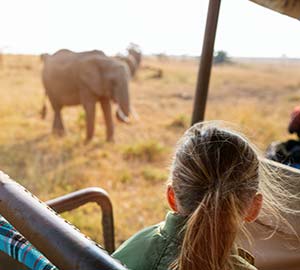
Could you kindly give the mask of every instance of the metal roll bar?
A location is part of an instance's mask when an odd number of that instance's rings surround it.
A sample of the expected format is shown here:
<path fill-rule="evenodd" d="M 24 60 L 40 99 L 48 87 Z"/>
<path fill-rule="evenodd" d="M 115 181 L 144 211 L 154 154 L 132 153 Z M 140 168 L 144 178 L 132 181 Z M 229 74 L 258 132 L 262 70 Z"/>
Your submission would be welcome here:
<path fill-rule="evenodd" d="M 114 252 L 115 248 L 114 231 L 114 224 L 112 203 L 111 202 L 109 196 L 106 191 L 100 188 L 96 187 L 90 187 L 53 199 L 46 202 L 48 206 L 55 210 L 57 213 L 61 213 L 75 209 L 87 203 L 93 202 L 97 203 L 100 207 L 102 211 L 102 222 L 103 232 L 104 246 L 106 250 L 110 253 Z"/>
<path fill-rule="evenodd" d="M 5 174 L 0 171 L 0 213 L 18 230 L 57 267 L 62 270 L 125 270 L 126 268 L 112 258 L 98 245 L 83 235 L 76 229 L 67 222 L 61 218 L 45 204 L 40 201 L 23 187 L 12 180 Z"/>
<path fill-rule="evenodd" d="M 194 105 L 192 119 L 192 125 L 196 123 L 204 120 L 204 117 L 209 86 L 210 77 L 213 58 L 214 47 L 217 27 L 221 2 L 221 0 L 210 0 L 207 17 L 206 26 L 201 57 L 196 88 L 194 101 Z"/>

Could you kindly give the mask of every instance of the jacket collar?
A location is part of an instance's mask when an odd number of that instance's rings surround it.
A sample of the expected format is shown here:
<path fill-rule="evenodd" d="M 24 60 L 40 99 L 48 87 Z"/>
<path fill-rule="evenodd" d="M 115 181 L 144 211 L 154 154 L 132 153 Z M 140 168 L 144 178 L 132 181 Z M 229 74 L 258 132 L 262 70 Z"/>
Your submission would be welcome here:
<path fill-rule="evenodd" d="M 168 212 L 166 216 L 165 222 L 162 225 L 161 229 L 161 233 L 167 237 L 179 242 L 182 242 L 184 231 L 184 226 L 186 222 L 186 217 L 182 216 L 177 213 L 173 212 Z"/>

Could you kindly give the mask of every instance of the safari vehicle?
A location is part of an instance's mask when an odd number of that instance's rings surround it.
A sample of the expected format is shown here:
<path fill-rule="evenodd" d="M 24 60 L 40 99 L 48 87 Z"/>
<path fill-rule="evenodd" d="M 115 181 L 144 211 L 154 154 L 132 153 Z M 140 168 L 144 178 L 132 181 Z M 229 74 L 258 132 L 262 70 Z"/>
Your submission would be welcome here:
<path fill-rule="evenodd" d="M 102 207 L 102 220 L 104 236 L 104 247 L 110 254 L 114 249 L 114 233 L 112 207 L 109 197 L 106 192 L 98 188 L 91 188 L 79 191 L 47 202 L 48 207 L 33 196 L 21 186 L 4 174 L 0 174 L 0 213 L 13 225 L 55 265 L 60 269 L 69 270 L 120 270 L 126 268 L 114 260 L 99 246 L 95 244 L 81 234 L 69 224 L 57 216 L 49 207 L 60 213 L 70 210 L 89 202 L 96 202 Z M 270 235 L 274 221 L 269 219 L 267 214 L 247 227 L 254 234 L 253 246 L 247 248 L 255 255 L 256 265 L 260 270 L 300 270 L 300 243 L 298 238 L 293 234 L 289 228 L 285 228 L 279 224 L 277 232 Z M 221 0 L 210 0 L 206 29 L 197 85 L 192 123 L 204 120 L 204 115 L 210 75 L 215 37 Z M 300 0 L 251 0 L 254 2 L 292 17 L 300 18 Z M 285 175 L 291 181 L 299 186 L 298 190 L 292 190 L 298 194 L 300 190 L 300 175 L 299 171 L 272 161 L 262 160 L 280 171 L 284 177 L 280 180 L 284 181 Z M 300 216 L 286 216 L 299 235 L 300 232 Z M 13 264 L 4 269 L 21 269 Z M 292 187 L 285 181 L 287 190 Z M 300 202 L 295 202 L 295 206 L 300 208 Z M 3 262 L 7 260 L 7 258 L 3 258 Z"/>

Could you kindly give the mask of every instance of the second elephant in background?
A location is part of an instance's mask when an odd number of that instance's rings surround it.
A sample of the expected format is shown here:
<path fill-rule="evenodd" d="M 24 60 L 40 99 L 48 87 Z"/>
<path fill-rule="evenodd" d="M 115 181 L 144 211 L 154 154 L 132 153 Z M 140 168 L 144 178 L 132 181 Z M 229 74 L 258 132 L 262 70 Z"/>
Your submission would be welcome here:
<path fill-rule="evenodd" d="M 60 134 L 64 133 L 64 128 L 61 115 L 61 109 L 65 106 L 82 105 L 85 111 L 86 119 L 86 140 L 88 141 L 93 138 L 94 133 L 95 115 L 96 103 L 99 101 L 101 105 L 106 125 L 106 137 L 107 141 L 114 141 L 114 127 L 112 115 L 111 101 L 118 103 L 117 118 L 124 122 L 128 122 L 130 111 L 129 80 L 130 76 L 127 66 L 120 61 L 105 56 L 103 52 L 99 51 L 94 51 L 77 53 L 67 50 L 61 50 L 52 55 L 43 55 L 44 67 L 42 73 L 42 77 L 46 95 L 48 96 L 54 111 L 53 132 Z"/>

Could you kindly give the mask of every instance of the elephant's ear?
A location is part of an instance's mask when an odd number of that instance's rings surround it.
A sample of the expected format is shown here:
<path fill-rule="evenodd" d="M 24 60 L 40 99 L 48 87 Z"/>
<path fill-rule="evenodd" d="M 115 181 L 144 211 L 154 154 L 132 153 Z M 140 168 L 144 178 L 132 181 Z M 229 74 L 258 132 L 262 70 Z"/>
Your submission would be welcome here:
<path fill-rule="evenodd" d="M 47 53 L 43 53 L 45 54 L 41 54 L 40 57 L 41 61 L 45 63 L 45 62 L 50 55 Z"/>
<path fill-rule="evenodd" d="M 85 59 L 84 61 L 80 61 L 78 69 L 78 77 L 80 89 L 85 90 L 85 89 L 91 91 L 98 96 L 111 96 L 112 81 L 110 78 L 105 78 L 107 77 L 106 72 L 100 64 L 99 66 L 99 61 L 102 61 L 98 59 L 90 58 L 92 59 Z"/>

